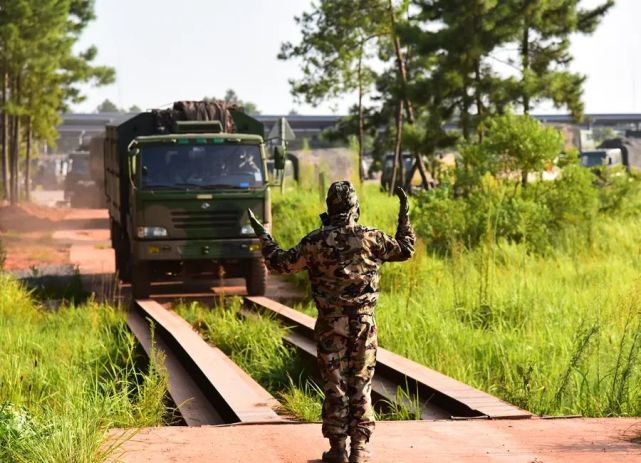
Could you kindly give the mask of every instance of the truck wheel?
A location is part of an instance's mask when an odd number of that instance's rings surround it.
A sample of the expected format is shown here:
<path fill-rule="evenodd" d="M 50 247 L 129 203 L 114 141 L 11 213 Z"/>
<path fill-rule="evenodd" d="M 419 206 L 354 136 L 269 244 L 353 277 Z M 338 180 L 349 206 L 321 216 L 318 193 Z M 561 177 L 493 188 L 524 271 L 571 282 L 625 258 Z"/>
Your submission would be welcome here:
<path fill-rule="evenodd" d="M 262 296 L 266 293 L 267 271 L 262 259 L 252 259 L 249 264 L 249 269 L 246 278 L 247 293 L 251 296 Z"/>
<path fill-rule="evenodd" d="M 149 267 L 147 262 L 138 262 L 133 265 L 132 279 L 131 286 L 134 299 L 144 299 L 149 298 L 151 288 L 150 287 L 150 282 Z"/>
<path fill-rule="evenodd" d="M 116 265 L 116 269 L 118 273 L 119 279 L 126 283 L 131 283 L 132 265 L 129 261 L 130 255 L 126 244 L 119 240 L 119 241 L 115 250 Z"/>

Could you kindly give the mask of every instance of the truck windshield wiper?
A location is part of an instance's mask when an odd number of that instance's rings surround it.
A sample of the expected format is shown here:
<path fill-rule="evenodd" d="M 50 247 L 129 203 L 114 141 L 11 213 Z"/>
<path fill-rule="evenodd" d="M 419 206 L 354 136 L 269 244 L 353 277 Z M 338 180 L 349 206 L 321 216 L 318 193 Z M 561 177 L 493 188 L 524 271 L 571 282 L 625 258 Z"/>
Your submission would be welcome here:
<path fill-rule="evenodd" d="M 205 187 L 205 185 L 198 183 L 177 183 L 172 186 L 179 188 L 182 187 L 186 187 L 201 188 Z"/>
<path fill-rule="evenodd" d="M 176 187 L 176 185 L 161 184 L 148 184 L 143 186 L 146 189 L 175 189 Z"/>
<path fill-rule="evenodd" d="M 248 186 L 246 187 L 237 185 L 227 184 L 206 184 L 208 185 L 203 185 L 203 188 L 219 188 L 240 189 L 246 189 L 250 187 Z"/>

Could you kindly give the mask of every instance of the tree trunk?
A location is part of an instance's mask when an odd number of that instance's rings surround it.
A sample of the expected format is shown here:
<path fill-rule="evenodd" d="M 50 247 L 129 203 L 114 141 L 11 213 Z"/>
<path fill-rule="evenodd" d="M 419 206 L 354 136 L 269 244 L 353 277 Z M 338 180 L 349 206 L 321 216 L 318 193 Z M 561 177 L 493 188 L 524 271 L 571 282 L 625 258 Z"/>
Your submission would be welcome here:
<path fill-rule="evenodd" d="M 19 200 L 19 191 L 18 178 L 19 168 L 18 168 L 20 149 L 20 116 L 16 115 L 11 116 L 12 122 L 12 130 L 11 143 L 12 147 L 11 152 L 11 194 L 10 201 L 14 206 Z M 20 106 L 20 76 L 18 75 L 15 79 L 15 85 L 12 93 L 16 106 Z"/>
<path fill-rule="evenodd" d="M 522 74 L 522 98 L 524 114 L 529 114 L 530 104 L 529 90 L 527 87 L 527 75 L 530 67 L 529 50 L 529 25 L 526 20 L 524 26 L 521 45 Z"/>
<path fill-rule="evenodd" d="M 26 147 L 25 170 L 24 182 L 25 200 L 30 202 L 30 164 L 31 160 L 32 138 L 32 121 L 31 116 L 27 116 L 27 132 Z"/>
<path fill-rule="evenodd" d="M 526 188 L 528 183 L 528 172 L 527 170 L 523 170 L 521 176 L 521 184 L 523 188 Z"/>
<path fill-rule="evenodd" d="M 463 99 L 461 106 L 461 116 L 460 114 L 461 122 L 461 128 L 463 137 L 466 142 L 470 142 L 470 129 L 469 112 L 468 108 L 469 108 L 467 101 L 469 97 L 464 94 Z"/>
<path fill-rule="evenodd" d="M 2 154 L 1 152 L 2 160 L 2 193 L 4 199 L 9 199 L 9 159 L 8 155 L 9 141 L 9 125 L 8 116 L 4 108 L 8 93 L 8 75 L 5 71 L 2 76 L 2 89 L 1 102 L 3 110 L 2 111 Z"/>
<path fill-rule="evenodd" d="M 10 163 L 11 178 L 10 179 L 10 201 L 13 206 L 19 201 L 18 184 L 18 165 L 20 142 L 19 136 L 20 134 L 20 125 L 19 116 L 15 115 L 11 115 L 11 127 L 12 131 L 11 138 Z"/>
<path fill-rule="evenodd" d="M 392 175 L 390 181 L 390 185 L 389 192 L 390 196 L 394 194 L 394 192 L 396 185 L 398 170 L 399 163 L 402 164 L 401 149 L 402 134 L 403 118 L 403 100 L 398 101 L 398 106 L 396 116 L 396 132 L 394 156 Z"/>
<path fill-rule="evenodd" d="M 475 80 L 475 94 L 477 110 L 476 130 L 477 132 L 478 141 L 482 143 L 483 137 L 483 133 L 482 128 L 480 124 L 483 118 L 484 109 L 482 100 L 481 89 L 481 80 L 480 59 L 476 59 L 474 64 Z"/>
<path fill-rule="evenodd" d="M 389 0 L 389 8 L 391 31 L 396 57 L 398 72 L 402 95 L 402 100 L 404 104 L 408 124 L 414 124 L 415 120 L 412 103 L 409 98 L 407 88 L 407 70 L 406 65 L 401 48 L 399 39 L 395 31 L 396 22 L 392 0 Z M 415 163 L 421 175 L 424 189 L 429 189 L 429 183 L 427 178 L 426 171 L 423 161 L 419 152 L 415 153 Z M 407 182 L 406 189 L 409 185 L 411 178 Z M 400 138 L 396 141 L 400 143 Z M 415 167 L 411 168 L 414 172 Z M 402 120 L 401 127 L 402 129 Z"/>
<path fill-rule="evenodd" d="M 359 179 L 361 183 L 364 179 L 363 155 L 364 149 L 363 145 L 364 143 L 364 125 L 363 96 L 363 76 L 362 69 L 363 47 L 362 43 L 359 56 L 358 65 L 358 139 L 359 151 L 358 155 L 359 171 Z"/>
<path fill-rule="evenodd" d="M 396 57 L 398 71 L 401 87 L 402 96 L 404 103 L 407 120 L 409 124 L 414 124 L 414 117 L 413 108 L 407 93 L 407 72 L 400 44 L 400 41 L 395 30 L 396 22 L 392 0 L 389 0 L 389 8 L 391 31 Z"/>

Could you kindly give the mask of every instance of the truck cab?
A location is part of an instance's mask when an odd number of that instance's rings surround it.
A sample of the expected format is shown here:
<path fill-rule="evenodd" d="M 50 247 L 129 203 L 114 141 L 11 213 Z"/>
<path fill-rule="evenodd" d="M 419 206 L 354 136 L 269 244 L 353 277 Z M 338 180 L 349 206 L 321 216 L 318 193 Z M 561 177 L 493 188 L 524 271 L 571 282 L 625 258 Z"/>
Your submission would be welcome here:
<path fill-rule="evenodd" d="M 584 167 L 612 166 L 623 165 L 621 149 L 615 148 L 606 148 L 604 149 L 598 149 L 581 152 L 580 157 L 581 165 Z"/>

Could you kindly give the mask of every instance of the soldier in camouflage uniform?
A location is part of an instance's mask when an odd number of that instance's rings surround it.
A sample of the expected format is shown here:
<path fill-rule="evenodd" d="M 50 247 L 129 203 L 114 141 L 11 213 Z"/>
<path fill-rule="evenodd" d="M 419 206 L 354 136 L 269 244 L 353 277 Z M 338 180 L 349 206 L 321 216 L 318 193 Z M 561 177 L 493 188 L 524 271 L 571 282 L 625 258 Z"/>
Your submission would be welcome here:
<path fill-rule="evenodd" d="M 322 431 L 324 436 L 330 440 L 331 449 L 323 454 L 323 461 L 339 463 L 368 461 L 370 453 L 366 447 L 374 427 L 374 414 L 371 401 L 371 382 L 374 372 L 377 348 L 377 331 L 374 314 L 379 291 L 379 267 L 385 262 L 406 260 L 413 256 L 415 237 L 409 221 L 407 196 L 399 187 L 396 192 L 401 204 L 396 235 L 392 238 L 381 231 L 357 224 L 360 213 L 356 192 L 350 182 L 342 181 L 331 184 L 326 200 L 328 212 L 321 215 L 323 225 L 303 238 L 298 245 L 288 250 L 282 250 L 249 210 L 250 221 L 261 242 L 266 265 L 274 273 L 288 273 L 306 270 L 311 280 L 312 292 L 319 314 L 315 328 L 319 365 L 325 395 Z M 351 437 L 351 453 L 347 459 L 346 438 Z"/>

